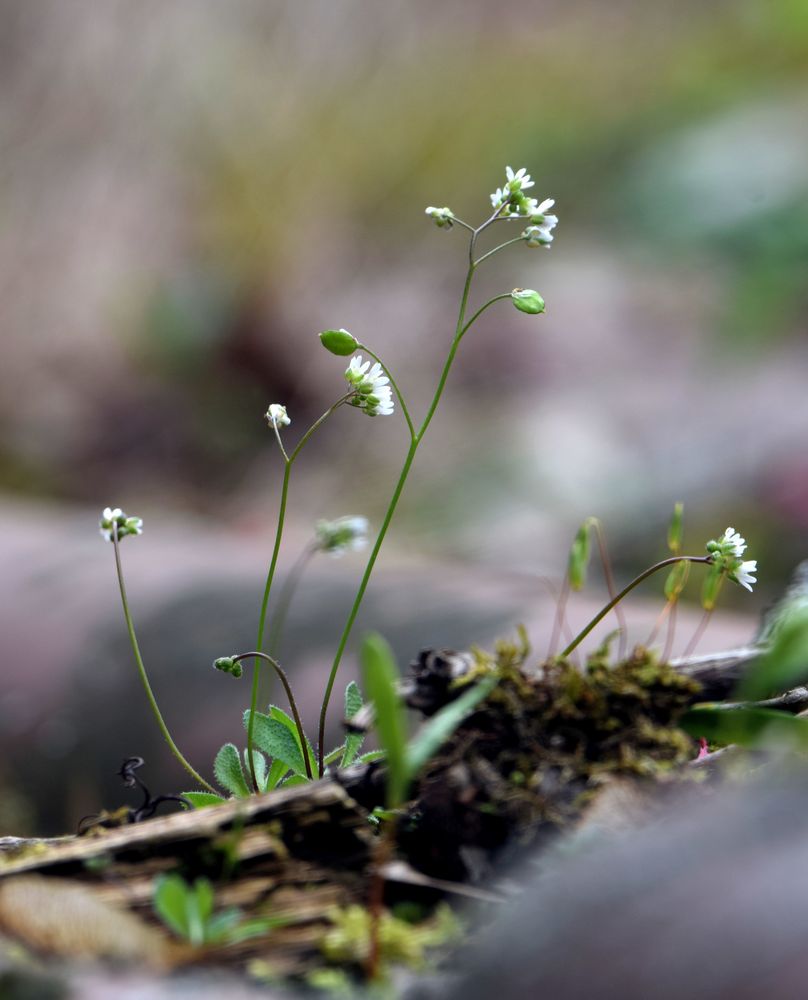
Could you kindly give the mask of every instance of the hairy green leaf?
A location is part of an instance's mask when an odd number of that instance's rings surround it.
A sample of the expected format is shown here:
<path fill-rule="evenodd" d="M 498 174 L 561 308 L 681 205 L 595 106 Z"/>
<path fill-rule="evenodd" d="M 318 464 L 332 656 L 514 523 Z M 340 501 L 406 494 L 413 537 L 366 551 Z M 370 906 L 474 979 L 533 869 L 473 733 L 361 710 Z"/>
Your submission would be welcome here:
<path fill-rule="evenodd" d="M 262 792 L 266 790 L 267 770 L 267 764 L 266 759 L 260 751 L 253 749 L 253 761 L 258 789 Z M 245 775 L 251 776 L 249 765 L 248 750 L 245 748 L 243 752 L 244 766 Z"/>
<path fill-rule="evenodd" d="M 256 711 L 254 723 L 253 740 L 255 745 L 275 761 L 282 761 L 287 768 L 297 773 L 305 775 L 305 767 L 302 753 L 297 738 L 284 723 L 278 719 Z M 244 715 L 245 729 L 249 722 L 249 710 Z"/>
<path fill-rule="evenodd" d="M 185 882 L 178 874 L 161 875 L 157 880 L 154 897 L 154 909 L 163 922 L 180 937 L 189 938 L 189 927 L 187 907 L 188 888 Z"/>
<path fill-rule="evenodd" d="M 348 767 L 353 763 L 364 742 L 365 732 L 349 732 L 346 736 L 344 751 L 340 764 L 341 767 Z M 352 681 L 346 686 L 345 697 L 345 719 L 349 720 L 354 717 L 364 704 L 361 691 L 356 682 Z"/>
<path fill-rule="evenodd" d="M 197 809 L 212 805 L 218 805 L 226 801 L 224 797 L 216 794 L 202 791 L 188 791 L 182 793 L 182 796 L 190 802 L 194 809 Z"/>
<path fill-rule="evenodd" d="M 324 756 L 324 763 L 326 766 L 334 762 L 344 754 L 345 748 L 345 744 L 342 744 L 335 748 Z"/>
<path fill-rule="evenodd" d="M 283 777 L 289 772 L 289 768 L 287 764 L 281 760 L 274 760 L 271 764 L 265 785 L 265 790 L 269 791 L 277 787 Z"/>
<path fill-rule="evenodd" d="M 242 771 L 239 752 L 233 743 L 228 743 L 221 747 L 214 760 L 214 772 L 217 782 L 234 796 L 241 797 L 246 797 L 250 795 L 250 790 Z"/>
<path fill-rule="evenodd" d="M 291 732 L 302 752 L 302 747 L 297 726 L 293 718 L 277 706 L 270 706 L 270 716 L 283 723 Z M 312 774 L 316 774 L 318 766 L 312 745 L 307 736 L 305 742 Z"/>

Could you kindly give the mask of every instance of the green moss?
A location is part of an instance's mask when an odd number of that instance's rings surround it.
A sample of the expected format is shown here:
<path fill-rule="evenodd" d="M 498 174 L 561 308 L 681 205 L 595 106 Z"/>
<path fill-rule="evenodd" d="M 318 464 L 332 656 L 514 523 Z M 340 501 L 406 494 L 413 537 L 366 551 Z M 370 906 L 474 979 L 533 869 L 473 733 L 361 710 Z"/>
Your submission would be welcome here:
<path fill-rule="evenodd" d="M 460 938 L 461 926 L 457 918 L 446 904 L 437 907 L 429 919 L 413 924 L 386 911 L 381 916 L 379 928 L 379 943 L 382 966 L 401 964 L 414 968 L 424 968 L 430 950 Z M 372 918 L 368 909 L 357 904 L 345 907 L 335 907 L 327 914 L 333 925 L 324 936 L 320 945 L 324 955 L 333 964 L 362 966 L 367 959 L 370 947 Z"/>
<path fill-rule="evenodd" d="M 603 780 L 616 773 L 667 782 L 682 775 L 682 765 L 695 756 L 693 740 L 677 727 L 677 721 L 698 697 L 699 685 L 659 660 L 655 653 L 639 646 L 625 660 L 610 662 L 612 636 L 579 668 L 567 660 L 555 659 L 536 667 L 526 667 L 527 643 L 498 643 L 493 655 L 475 649 L 474 681 L 494 671 L 501 680 L 473 718 L 461 727 L 436 759 L 423 771 L 421 789 L 443 782 L 443 775 L 461 761 L 467 778 L 467 807 L 457 806 L 453 815 L 459 838 L 477 815 L 491 816 L 501 825 L 502 834 L 488 832 L 492 837 L 532 839 L 543 826 L 562 827 L 576 820 Z"/>

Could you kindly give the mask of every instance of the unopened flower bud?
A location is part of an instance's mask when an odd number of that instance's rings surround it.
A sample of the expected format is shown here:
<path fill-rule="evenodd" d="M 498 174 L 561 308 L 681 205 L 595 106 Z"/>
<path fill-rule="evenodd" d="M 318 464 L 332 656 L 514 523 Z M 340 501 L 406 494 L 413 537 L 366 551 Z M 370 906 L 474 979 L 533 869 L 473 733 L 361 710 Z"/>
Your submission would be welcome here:
<path fill-rule="evenodd" d="M 440 208 L 432 206 L 425 208 L 425 213 L 431 217 L 439 228 L 444 228 L 451 229 L 455 216 L 451 209 L 447 207 Z"/>
<path fill-rule="evenodd" d="M 243 669 L 241 663 L 232 656 L 224 656 L 216 659 L 213 664 L 214 668 L 237 678 L 242 677 Z"/>

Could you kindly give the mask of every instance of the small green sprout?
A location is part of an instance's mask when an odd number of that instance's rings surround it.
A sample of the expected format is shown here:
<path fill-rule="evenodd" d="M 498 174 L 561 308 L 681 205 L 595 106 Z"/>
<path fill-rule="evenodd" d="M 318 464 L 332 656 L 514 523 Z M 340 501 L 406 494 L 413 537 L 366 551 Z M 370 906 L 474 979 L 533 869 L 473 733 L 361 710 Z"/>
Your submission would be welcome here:
<path fill-rule="evenodd" d="M 164 924 L 179 937 L 196 947 L 233 944 L 266 934 L 275 927 L 280 926 L 283 921 L 273 918 L 244 919 L 242 912 L 234 907 L 214 913 L 214 890 L 209 880 L 203 877 L 190 884 L 177 874 L 163 875 L 157 880 L 154 897 L 154 909 Z"/>

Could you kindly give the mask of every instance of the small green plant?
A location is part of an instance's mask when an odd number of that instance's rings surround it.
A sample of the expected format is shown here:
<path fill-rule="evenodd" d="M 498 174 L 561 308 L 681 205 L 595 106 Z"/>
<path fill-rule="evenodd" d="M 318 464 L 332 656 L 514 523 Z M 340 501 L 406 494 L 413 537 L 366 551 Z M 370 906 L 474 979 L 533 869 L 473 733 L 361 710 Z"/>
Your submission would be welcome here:
<path fill-rule="evenodd" d="M 214 890 L 207 878 L 198 878 L 190 885 L 179 874 L 163 875 L 157 881 L 154 896 L 154 908 L 161 921 L 179 937 L 196 947 L 233 944 L 265 934 L 283 922 L 270 918 L 246 919 L 238 909 L 230 908 L 214 913 Z"/>
<path fill-rule="evenodd" d="M 787 689 L 808 683 L 808 607 L 801 603 L 787 605 L 781 609 L 764 652 L 752 665 L 738 684 L 736 703 L 705 703 L 694 706 L 681 720 L 680 725 L 691 734 L 717 744 L 733 744 L 750 748 L 766 747 L 808 754 L 808 719 L 776 708 L 750 704 Z"/>
<path fill-rule="evenodd" d="M 472 312 L 472 285 L 482 266 L 508 247 L 550 248 L 558 221 L 551 198 L 540 202 L 526 193 L 535 185 L 525 168 L 514 171 L 507 166 L 505 183 L 490 195 L 490 212 L 478 226 L 464 221 L 448 207 L 427 207 L 426 214 L 441 231 L 460 230 L 466 235 L 466 269 L 456 320 L 429 404 L 420 420 L 413 419 L 404 395 L 390 368 L 373 349 L 342 327 L 319 333 L 320 344 L 333 356 L 350 359 L 337 397 L 291 447 L 284 438 L 293 421 L 284 404 L 272 402 L 264 415 L 278 448 L 283 470 L 275 536 L 259 608 L 255 649 L 215 660 L 218 670 L 239 678 L 244 660 L 253 664 L 249 707 L 245 715 L 246 750 L 228 742 L 217 754 L 214 767 L 217 782 L 230 795 L 243 796 L 322 777 L 330 764 L 345 766 L 355 760 L 361 738 L 350 734 L 342 745 L 329 753 L 324 741 L 327 715 L 339 668 L 375 566 L 415 460 L 440 403 L 462 342 L 480 317 L 499 302 L 508 301 L 519 312 L 533 317 L 545 313 L 545 300 L 536 290 L 517 288 L 490 295 Z M 370 417 L 392 416 L 398 406 L 406 427 L 407 441 L 399 475 L 371 545 L 368 521 L 353 515 L 318 523 L 313 540 L 300 553 L 276 597 L 274 584 L 282 545 L 293 468 L 313 434 L 346 406 Z M 317 552 L 337 556 L 369 545 L 369 553 L 324 683 L 315 743 L 308 739 L 287 677 L 278 660 L 285 620 L 296 588 L 308 563 Z M 757 563 L 743 560 L 745 541 L 730 527 L 720 539 L 709 543 L 707 556 L 682 555 L 680 509 L 668 537 L 672 555 L 649 568 L 618 593 L 612 578 L 599 521 L 589 518 L 575 538 L 556 628 L 560 635 L 567 592 L 582 588 L 590 552 L 590 531 L 595 530 L 609 586 L 610 602 L 559 654 L 567 658 L 592 629 L 638 585 L 662 567 L 673 567 L 665 590 L 671 620 L 691 562 L 709 565 L 702 598 L 706 622 L 726 578 L 750 589 Z M 221 795 L 186 759 L 174 741 L 158 707 L 137 642 L 124 584 L 120 545 L 125 538 L 142 534 L 142 521 L 116 508 L 105 508 L 100 523 L 102 536 L 112 543 L 125 620 L 139 675 L 156 722 L 173 753 L 200 788 L 185 795 L 196 806 L 219 801 Z M 398 799 L 404 794 L 415 750 L 403 751 L 403 731 L 389 704 L 378 701 L 393 698 L 381 667 L 373 672 L 371 698 L 376 703 L 381 736 L 388 758 L 391 794 Z M 259 667 L 267 666 L 283 685 L 293 717 L 275 706 L 259 711 Z M 484 250 L 479 243 L 490 231 L 517 224 L 519 233 Z M 352 716 L 359 689 L 347 686 L 345 715 Z M 441 725 L 452 725 L 451 714 L 424 731 L 439 739 Z M 557 653 L 554 634 L 549 655 Z"/>
<path fill-rule="evenodd" d="M 360 657 L 364 684 L 375 706 L 375 728 L 383 751 L 387 771 L 386 806 L 383 817 L 394 815 L 404 802 L 411 782 L 421 770 L 475 708 L 496 686 L 499 677 L 492 673 L 484 677 L 438 711 L 423 725 L 413 739 L 407 739 L 406 715 L 398 694 L 400 674 L 393 652 L 382 636 L 372 633 L 364 638 Z"/>

